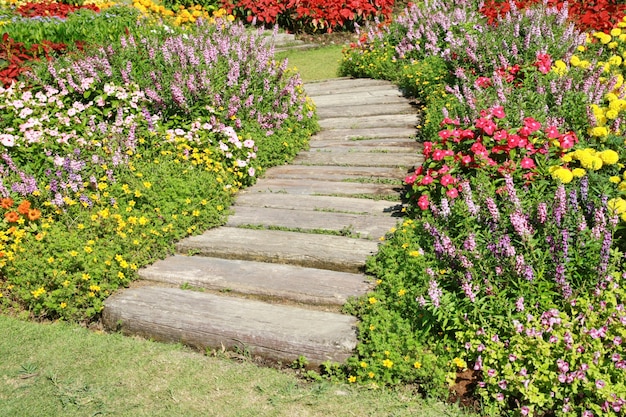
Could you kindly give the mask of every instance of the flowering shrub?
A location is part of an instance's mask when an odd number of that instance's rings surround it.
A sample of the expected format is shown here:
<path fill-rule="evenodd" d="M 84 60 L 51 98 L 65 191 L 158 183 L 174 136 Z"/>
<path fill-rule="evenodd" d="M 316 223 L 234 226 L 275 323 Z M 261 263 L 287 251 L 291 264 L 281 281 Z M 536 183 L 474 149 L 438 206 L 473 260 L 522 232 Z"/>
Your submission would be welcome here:
<path fill-rule="evenodd" d="M 88 4 L 86 5 L 75 6 L 67 4 L 50 1 L 38 2 L 33 3 L 31 2 L 23 4 L 16 8 L 16 12 L 22 16 L 30 18 L 44 16 L 48 17 L 52 16 L 62 18 L 62 19 L 66 18 L 68 14 L 80 9 L 89 9 L 99 13 L 99 8 L 93 5 Z"/>
<path fill-rule="evenodd" d="M 543 126 L 531 117 L 525 118 L 523 127 L 512 129 L 503 128 L 501 120 L 507 117 L 502 107 L 495 107 L 482 112 L 482 117 L 475 120 L 473 125 L 463 129 L 458 120 L 444 119 L 443 129 L 439 131 L 437 140 L 424 142 L 423 152 L 424 162 L 415 172 L 405 178 L 405 183 L 413 187 L 408 195 L 411 201 L 416 201 L 419 209 L 426 210 L 431 206 L 428 200 L 437 199 L 444 195 L 453 199 L 459 196 L 463 179 L 476 175 L 474 171 L 481 170 L 495 176 L 512 175 L 522 182 L 529 182 L 544 174 L 538 169 L 538 165 L 545 165 L 549 157 L 560 156 L 564 151 L 573 147 L 579 140 L 573 132 L 559 132 L 555 126 Z"/>
<path fill-rule="evenodd" d="M 97 317 L 108 294 L 135 279 L 136 269 L 167 253 L 174 241 L 222 222 L 224 211 L 239 188 L 252 183 L 263 168 L 284 161 L 299 150 L 315 128 L 314 107 L 304 96 L 300 79 L 274 60 L 270 41 L 222 19 L 215 25 L 198 25 L 182 35 L 171 34 L 163 39 L 164 29 L 145 28 L 136 41 L 132 32 L 104 48 L 79 56 L 67 56 L 37 68 L 29 88 L 22 82 L 0 89 L 0 151 L 0 206 L 4 208 L 3 246 L 0 258 L 0 307 L 26 311 L 37 317 L 85 320 Z M 159 71 L 156 87 L 149 73 Z"/>

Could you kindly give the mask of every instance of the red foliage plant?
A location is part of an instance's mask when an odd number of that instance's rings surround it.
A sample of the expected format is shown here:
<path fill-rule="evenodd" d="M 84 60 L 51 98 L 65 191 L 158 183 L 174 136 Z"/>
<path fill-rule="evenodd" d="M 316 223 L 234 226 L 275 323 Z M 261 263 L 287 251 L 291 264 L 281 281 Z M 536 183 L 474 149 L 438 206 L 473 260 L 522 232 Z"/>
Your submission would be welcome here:
<path fill-rule="evenodd" d="M 258 22 L 264 24 L 272 25 L 278 22 L 295 22 L 288 29 L 293 29 L 298 26 L 310 29 L 317 28 L 323 28 L 330 32 L 334 29 L 350 26 L 355 22 L 378 17 L 385 19 L 390 18 L 394 2 L 393 0 L 289 0 L 285 1 L 275 0 L 222 0 L 223 8 L 232 13 L 235 9 L 245 15 L 248 22 Z"/>
<path fill-rule="evenodd" d="M 607 32 L 626 15 L 626 5 L 616 0 L 570 0 L 568 3 L 568 16 L 581 31 L 597 30 Z M 490 24 L 495 24 L 497 17 L 505 15 L 510 9 L 510 4 L 508 0 L 486 0 L 480 11 L 483 15 L 487 17 Z M 542 0 L 513 0 L 518 9 L 523 9 L 542 2 Z M 547 0 L 547 7 L 555 7 L 559 10 L 562 8 L 565 2 L 564 0 Z"/>
<path fill-rule="evenodd" d="M 20 42 L 16 42 L 6 33 L 2 34 L 2 42 L 0 45 L 0 61 L 5 63 L 3 67 L 0 67 L 0 82 L 6 89 L 13 81 L 17 80 L 18 76 L 28 70 L 27 62 L 30 61 L 40 59 L 42 56 L 49 60 L 52 59 L 51 52 L 62 53 L 67 50 L 67 45 L 62 43 L 55 43 L 45 40 L 38 44 L 34 44 L 27 48 Z"/>
<path fill-rule="evenodd" d="M 22 16 L 27 17 L 50 17 L 55 16 L 63 19 L 67 17 L 68 14 L 80 9 L 89 9 L 99 13 L 100 9 L 94 5 L 87 5 L 75 6 L 67 4 L 48 1 L 39 3 L 26 3 L 17 8 L 16 12 Z"/>

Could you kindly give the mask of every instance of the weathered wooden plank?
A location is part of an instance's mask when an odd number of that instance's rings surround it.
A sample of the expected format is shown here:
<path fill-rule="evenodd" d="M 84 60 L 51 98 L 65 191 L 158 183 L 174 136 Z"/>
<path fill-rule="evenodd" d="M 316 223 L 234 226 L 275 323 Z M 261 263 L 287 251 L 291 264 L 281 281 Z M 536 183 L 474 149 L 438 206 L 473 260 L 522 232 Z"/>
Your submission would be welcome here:
<path fill-rule="evenodd" d="M 286 165 L 270 168 L 264 175 L 264 179 L 300 179 L 305 182 L 312 179 L 326 181 L 343 181 L 349 179 L 364 178 L 379 179 L 377 178 L 392 179 L 402 179 L 406 176 L 408 171 L 405 169 L 393 167 L 326 166 Z"/>
<path fill-rule="evenodd" d="M 401 153 L 397 152 L 393 153 L 359 152 L 334 152 L 327 150 L 316 149 L 299 153 L 292 164 L 309 165 L 342 165 L 365 166 L 400 167 L 412 168 L 422 162 L 422 157 L 415 153 Z"/>
<path fill-rule="evenodd" d="M 378 115 L 403 114 L 416 114 L 417 112 L 415 107 L 408 103 L 388 103 L 384 104 L 367 104 L 348 106 L 344 106 L 340 105 L 336 106 L 323 106 L 317 108 L 317 114 L 321 121 L 326 118 L 341 117 L 373 116 Z"/>
<path fill-rule="evenodd" d="M 266 193 L 243 191 L 238 194 L 235 206 L 263 207 L 270 208 L 278 208 L 295 210 L 328 211 L 367 214 L 371 216 L 399 216 L 402 209 L 402 205 L 400 201 L 394 202 L 383 200 L 374 200 L 359 198 L 307 195 L 282 194 L 274 193 Z"/>
<path fill-rule="evenodd" d="M 412 138 L 416 136 L 416 129 L 412 128 L 390 128 L 380 127 L 378 128 L 356 129 L 333 129 L 323 130 L 314 135 L 310 140 L 346 139 L 345 140 L 355 139 L 376 138 Z"/>
<path fill-rule="evenodd" d="M 213 294 L 189 291 L 172 288 L 142 287 L 120 292 L 106 300 L 102 318 L 106 329 L 167 342 L 178 342 L 201 349 L 211 348 L 232 350 L 236 349 L 284 363 L 289 363 L 304 355 L 312 366 L 318 366 L 325 361 L 344 362 L 351 354 L 356 345 L 356 321 L 354 317 L 332 313 L 264 303 L 259 301 L 217 296 Z"/>
<path fill-rule="evenodd" d="M 290 209 L 240 206 L 234 208 L 235 213 L 229 216 L 226 226 L 235 227 L 251 225 L 256 226 L 285 228 L 294 230 L 309 231 L 323 230 L 328 232 L 343 233 L 350 236 L 368 239 L 377 239 L 383 236 L 393 227 L 397 225 L 397 219 L 382 216 L 372 217 L 367 215 Z"/>
<path fill-rule="evenodd" d="M 407 101 L 398 90 L 380 90 L 378 91 L 371 91 L 359 93 L 353 93 L 353 92 L 311 97 L 314 103 L 317 107 L 328 106 L 345 106 L 358 105 L 366 102 L 370 104 L 401 103 L 406 103 Z"/>
<path fill-rule="evenodd" d="M 309 305 L 342 307 L 350 297 L 362 296 L 373 287 L 371 279 L 362 274 L 358 274 L 269 263 L 223 259 L 208 257 L 175 255 L 159 261 L 137 272 L 142 279 L 176 285 L 190 285 L 194 287 L 245 295 L 251 295 L 272 301 L 300 303 Z"/>
<path fill-rule="evenodd" d="M 405 139 L 394 138 L 390 139 L 374 139 L 353 141 L 339 140 L 326 140 L 328 141 L 316 140 L 310 142 L 310 150 L 313 151 L 319 149 L 323 150 L 328 149 L 334 152 L 368 152 L 407 153 L 420 153 L 423 148 L 422 144 L 418 143 L 413 139 Z"/>
<path fill-rule="evenodd" d="M 391 82 L 383 80 L 363 79 L 339 78 L 337 79 L 325 80 L 305 83 L 304 87 L 306 92 L 309 96 L 318 96 L 334 94 L 380 90 L 397 89 Z"/>
<path fill-rule="evenodd" d="M 389 128 L 414 128 L 418 123 L 418 117 L 414 114 L 390 114 L 385 115 L 381 115 L 354 117 L 337 117 L 320 119 L 319 124 L 322 129 L 342 129 L 346 128 L 353 129 L 357 129 L 378 128 L 382 127 Z"/>
<path fill-rule="evenodd" d="M 282 193 L 287 194 L 328 195 L 334 195 L 339 194 L 347 196 L 350 195 L 361 195 L 384 196 L 398 195 L 402 191 L 402 187 L 396 185 L 347 182 L 327 181 L 309 180 L 305 181 L 296 179 L 267 179 L 263 178 L 258 180 L 256 184 L 248 190 L 252 192 Z"/>
<path fill-rule="evenodd" d="M 305 267 L 357 273 L 362 272 L 367 257 L 375 253 L 378 247 L 377 242 L 340 236 L 267 230 L 244 229 L 229 227 L 221 227 L 207 231 L 201 235 L 189 237 L 182 240 L 176 245 L 178 252 L 183 254 L 190 253 L 227 259 L 235 259 L 296 265 Z"/>

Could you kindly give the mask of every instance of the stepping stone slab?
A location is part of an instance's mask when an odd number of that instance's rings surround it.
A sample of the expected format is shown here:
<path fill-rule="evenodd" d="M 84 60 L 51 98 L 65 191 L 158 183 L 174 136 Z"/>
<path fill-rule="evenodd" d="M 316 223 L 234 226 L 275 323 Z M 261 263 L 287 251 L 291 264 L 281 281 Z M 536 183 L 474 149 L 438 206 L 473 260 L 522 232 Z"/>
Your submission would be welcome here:
<path fill-rule="evenodd" d="M 419 154 L 413 153 L 401 153 L 397 152 L 393 153 L 369 152 L 334 152 L 330 150 L 323 150 L 318 149 L 299 153 L 292 164 L 321 165 L 339 165 L 395 167 L 405 167 L 410 168 L 421 162 Z"/>
<path fill-rule="evenodd" d="M 356 345 L 356 319 L 350 316 L 281 305 L 172 288 L 142 287 L 122 291 L 106 300 L 102 316 L 105 328 L 131 335 L 136 335 L 161 341 L 181 343 L 204 350 L 205 348 L 247 350 L 253 355 L 284 363 L 290 363 L 302 356 L 307 358 L 311 366 L 315 367 L 326 361 L 343 362 L 350 356 Z"/>
<path fill-rule="evenodd" d="M 238 193 L 235 209 L 240 206 L 275 208 L 295 210 L 323 211 L 362 214 L 367 214 L 371 216 L 399 216 L 403 205 L 399 202 L 393 202 L 382 200 L 377 201 L 359 198 L 303 195 L 264 193 L 253 193 L 246 191 Z"/>
<path fill-rule="evenodd" d="M 372 282 L 365 275 L 294 266 L 250 261 L 232 260 L 207 257 L 174 255 L 137 271 L 142 279 L 176 285 L 190 285 L 195 287 L 244 295 L 250 295 L 273 301 L 299 303 L 321 306 L 341 307 L 352 297 L 357 297 L 367 293 L 372 287 Z"/>
<path fill-rule="evenodd" d="M 391 115 L 380 115 L 361 117 L 341 117 L 327 118 L 319 120 L 319 124 L 322 129 L 342 129 L 346 128 L 353 129 L 360 129 L 386 127 L 414 128 L 418 123 L 417 115 L 413 114 L 393 114 Z"/>
<path fill-rule="evenodd" d="M 311 138 L 311 142 L 317 140 L 336 140 L 341 139 L 346 140 L 384 138 L 414 138 L 416 135 L 416 129 L 404 127 L 402 128 L 395 127 L 397 128 L 377 127 L 379 128 L 353 129 L 346 128 L 322 130 L 316 134 Z"/>
<path fill-rule="evenodd" d="M 323 181 L 310 180 L 304 181 L 300 179 L 261 179 L 253 186 L 248 189 L 250 193 L 257 192 L 291 194 L 324 195 L 340 195 L 344 196 L 353 195 L 370 195 L 373 197 L 398 195 L 402 190 L 402 186 L 385 184 L 375 184 L 351 182 Z"/>
<path fill-rule="evenodd" d="M 368 215 L 285 209 L 279 208 L 270 208 L 237 206 L 233 215 L 229 216 L 226 226 L 233 227 L 247 226 L 278 227 L 301 231 L 316 231 L 320 230 L 349 235 L 353 237 L 378 239 L 386 234 L 391 228 L 396 226 L 398 220 L 391 217 L 373 217 Z"/>
<path fill-rule="evenodd" d="M 388 103 L 386 104 L 365 104 L 350 106 L 344 106 L 340 105 L 336 106 L 326 106 L 317 108 L 317 114 L 321 122 L 327 118 L 344 117 L 358 117 L 384 115 L 415 114 L 416 119 L 417 116 L 415 107 L 408 103 Z"/>
<path fill-rule="evenodd" d="M 316 166 L 294 165 L 285 165 L 270 168 L 264 175 L 264 179 L 271 179 L 275 178 L 284 179 L 296 179 L 307 180 L 311 179 L 329 181 L 343 181 L 349 179 L 365 178 L 378 179 L 382 178 L 387 179 L 404 179 L 408 172 L 406 169 L 391 167 L 375 167 L 353 166 Z"/>
<path fill-rule="evenodd" d="M 378 244 L 373 241 L 337 236 L 269 230 L 262 230 L 225 227 L 220 227 L 207 231 L 201 235 L 185 238 L 176 245 L 178 252 L 182 254 L 190 253 L 227 259 L 234 259 L 297 265 L 312 268 L 325 269 L 343 272 L 359 273 L 363 272 L 367 257 L 377 252 Z"/>

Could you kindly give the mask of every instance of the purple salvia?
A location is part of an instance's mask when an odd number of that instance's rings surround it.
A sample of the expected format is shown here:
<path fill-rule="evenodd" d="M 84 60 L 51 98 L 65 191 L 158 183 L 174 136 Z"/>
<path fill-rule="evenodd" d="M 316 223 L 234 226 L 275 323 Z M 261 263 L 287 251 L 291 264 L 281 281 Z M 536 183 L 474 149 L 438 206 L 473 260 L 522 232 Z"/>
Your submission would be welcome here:
<path fill-rule="evenodd" d="M 544 202 L 542 202 L 538 204 L 537 209 L 537 219 L 540 224 L 545 224 L 547 220 L 547 204 Z"/>
<path fill-rule="evenodd" d="M 466 250 L 470 252 L 474 252 L 476 248 L 475 234 L 473 233 L 469 233 L 468 236 L 464 242 L 463 247 Z"/>
<path fill-rule="evenodd" d="M 553 212 L 556 223 L 559 227 L 561 225 L 561 221 L 566 211 L 566 194 L 564 186 L 561 183 L 557 188 L 555 196 L 555 204 Z"/>
<path fill-rule="evenodd" d="M 497 246 L 496 255 L 502 255 L 506 257 L 512 257 L 516 255 L 516 249 L 512 246 L 510 236 L 504 234 L 499 240 Z"/>
<path fill-rule="evenodd" d="M 471 215 L 477 217 L 480 210 L 480 207 L 477 206 L 473 200 L 472 191 L 468 181 L 464 181 L 460 184 L 462 189 L 464 200 Z"/>
<path fill-rule="evenodd" d="M 440 298 L 442 294 L 442 292 L 438 285 L 438 283 L 434 280 L 430 280 L 429 285 L 428 294 L 430 298 L 432 303 L 435 307 L 439 307 L 440 305 Z"/>
<path fill-rule="evenodd" d="M 510 214 L 510 220 L 513 227 L 515 231 L 525 242 L 529 241 L 532 236 L 534 232 L 531 226 L 529 224 L 527 218 L 521 211 L 517 210 Z"/>
<path fill-rule="evenodd" d="M 505 175 L 505 184 L 507 192 L 509 196 L 509 198 L 515 209 L 521 210 L 521 203 L 517 195 L 514 184 L 513 178 L 509 175 Z"/>
<path fill-rule="evenodd" d="M 498 223 L 498 222 L 500 218 L 500 214 L 497 205 L 493 199 L 494 198 L 488 197 L 485 199 L 486 205 L 492 220 L 494 223 Z"/>
<path fill-rule="evenodd" d="M 608 268 L 610 253 L 611 246 L 613 239 L 611 230 L 606 229 L 604 232 L 603 240 L 600 252 L 600 260 L 598 268 L 599 277 L 603 278 Z"/>
<path fill-rule="evenodd" d="M 479 290 L 478 286 L 474 285 L 471 273 L 468 270 L 465 275 L 465 279 L 462 284 L 461 287 L 469 300 L 473 303 L 475 302 L 477 294 Z"/>
<path fill-rule="evenodd" d="M 441 200 L 440 205 L 441 209 L 440 212 L 443 217 L 446 218 L 451 214 L 451 212 L 448 199 L 445 197 L 444 196 Z"/>

